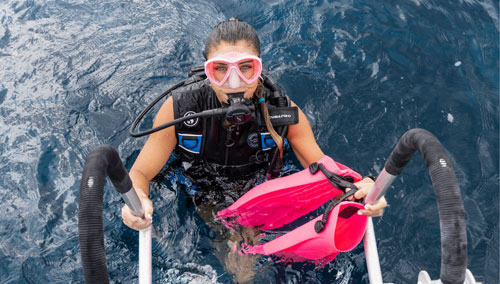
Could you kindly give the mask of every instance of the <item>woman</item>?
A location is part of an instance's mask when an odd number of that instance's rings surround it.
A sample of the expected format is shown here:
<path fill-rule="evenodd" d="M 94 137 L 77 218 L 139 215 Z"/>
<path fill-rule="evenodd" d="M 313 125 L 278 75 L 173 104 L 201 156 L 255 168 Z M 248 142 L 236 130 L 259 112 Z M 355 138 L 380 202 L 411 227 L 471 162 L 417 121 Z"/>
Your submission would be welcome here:
<path fill-rule="evenodd" d="M 153 207 L 148 195 L 150 181 L 160 172 L 175 148 L 183 160 L 187 160 L 186 171 L 197 172 L 192 169 L 198 167 L 229 175 L 239 174 L 247 170 L 253 171 L 268 166 L 270 159 L 268 154 L 265 159 L 256 158 L 259 153 L 270 153 L 262 151 L 252 139 L 257 136 L 262 137 L 264 132 L 255 119 L 248 123 L 235 125 L 222 118 L 205 118 L 202 122 L 196 119 L 151 134 L 130 171 L 130 176 L 142 202 L 146 215 L 145 219 L 134 216 L 126 205 L 122 208 L 122 217 L 125 224 L 135 230 L 145 229 L 150 225 Z M 283 141 L 270 122 L 268 104 L 273 93 L 280 93 L 280 90 L 270 90 L 264 84 L 260 54 L 260 43 L 255 30 L 249 25 L 234 18 L 217 25 L 211 32 L 204 48 L 205 71 L 210 83 L 204 81 L 194 89 L 175 93 L 167 99 L 160 109 L 155 119 L 154 127 L 183 116 L 209 109 L 219 108 L 239 102 L 240 104 L 255 105 L 258 116 L 263 117 L 266 123 L 265 128 L 279 149 L 281 156 Z M 322 158 L 324 154 L 317 144 L 307 118 L 298 107 L 298 123 L 287 125 L 286 138 L 302 166 L 306 167 Z M 361 214 L 380 217 L 387 202 L 382 197 L 377 204 L 366 206 L 366 210 L 360 210 Z M 371 178 L 365 178 L 355 184 L 360 189 L 354 196 L 359 199 L 367 195 L 373 182 Z M 184 144 L 186 137 L 193 140 L 196 145 L 203 144 L 202 148 L 190 147 Z M 288 105 L 296 107 L 294 103 L 289 100 Z"/>

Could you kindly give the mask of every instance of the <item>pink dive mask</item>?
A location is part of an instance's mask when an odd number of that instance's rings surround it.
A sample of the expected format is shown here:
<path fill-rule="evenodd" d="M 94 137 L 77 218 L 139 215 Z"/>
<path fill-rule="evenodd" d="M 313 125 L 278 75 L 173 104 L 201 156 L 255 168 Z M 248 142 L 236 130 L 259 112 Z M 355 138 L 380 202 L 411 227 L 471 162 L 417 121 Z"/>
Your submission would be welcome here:
<path fill-rule="evenodd" d="M 208 60 L 205 63 L 205 73 L 212 84 L 219 86 L 225 86 L 226 82 L 228 87 L 235 89 L 242 86 L 241 81 L 242 81 L 248 85 L 253 83 L 260 77 L 262 70 L 262 63 L 260 58 L 256 56 L 235 52 L 229 52 Z"/>

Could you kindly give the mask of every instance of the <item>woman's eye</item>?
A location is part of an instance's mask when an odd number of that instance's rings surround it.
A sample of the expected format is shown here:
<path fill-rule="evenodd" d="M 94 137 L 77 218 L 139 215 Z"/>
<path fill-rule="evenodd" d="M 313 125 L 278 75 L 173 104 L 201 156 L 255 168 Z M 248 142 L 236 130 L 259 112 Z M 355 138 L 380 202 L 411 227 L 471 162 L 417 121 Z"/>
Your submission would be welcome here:
<path fill-rule="evenodd" d="M 240 70 L 248 70 L 252 68 L 253 68 L 253 66 L 249 64 L 244 64 L 239 66 Z"/>
<path fill-rule="evenodd" d="M 216 66 L 215 69 L 217 71 L 226 71 L 227 69 L 227 67 L 225 66 Z"/>

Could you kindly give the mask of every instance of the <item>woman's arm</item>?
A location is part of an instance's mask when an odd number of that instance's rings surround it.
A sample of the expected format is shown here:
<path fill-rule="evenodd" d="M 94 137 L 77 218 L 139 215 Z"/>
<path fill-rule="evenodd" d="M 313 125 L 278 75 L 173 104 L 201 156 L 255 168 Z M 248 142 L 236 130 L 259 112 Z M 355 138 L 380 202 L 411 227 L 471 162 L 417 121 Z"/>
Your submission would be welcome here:
<path fill-rule="evenodd" d="M 126 204 L 122 209 L 122 218 L 124 223 L 131 228 L 137 230 L 141 230 L 147 228 L 151 222 L 151 217 L 153 210 L 152 203 L 148 197 L 149 191 L 149 183 L 159 172 L 168 160 L 177 142 L 175 135 L 175 127 L 170 127 L 151 134 L 142 149 L 129 173 L 134 187 L 138 193 L 144 208 L 146 219 L 141 219 L 133 214 Z M 174 118 L 172 97 L 169 97 L 161 107 L 155 119 L 153 127 L 155 127 L 173 120 Z"/>
<path fill-rule="evenodd" d="M 142 189 L 147 195 L 149 192 L 149 183 L 160 171 L 168 160 L 177 142 L 175 135 L 175 129 L 173 126 L 154 133 L 150 135 L 131 169 L 130 174 L 134 187 Z M 161 107 L 154 121 L 153 127 L 155 127 L 168 122 L 174 120 L 173 106 L 173 102 L 170 96 Z"/>
<path fill-rule="evenodd" d="M 311 164 L 321 159 L 324 155 L 324 154 L 318 145 L 314 136 L 310 125 L 306 117 L 299 107 L 298 109 L 299 117 L 299 123 L 294 125 L 290 125 L 287 138 L 290 143 L 295 154 L 304 168 L 306 168 Z M 385 207 L 387 206 L 387 202 L 383 196 L 378 202 L 372 205 L 366 205 L 364 210 L 357 211 L 359 214 L 373 216 L 381 216 Z M 364 179 L 356 183 L 355 184 L 359 189 L 354 196 L 359 199 L 367 195 L 372 188 L 373 182 L 370 178 L 364 178 Z M 295 103 L 291 102 L 291 106 L 296 106 Z"/>
<path fill-rule="evenodd" d="M 303 167 L 306 168 L 311 164 L 321 159 L 324 155 L 324 154 L 318 145 L 314 136 L 310 125 L 307 118 L 300 108 L 299 109 L 294 102 L 291 102 L 291 106 L 294 106 L 298 108 L 299 121 L 298 124 L 290 125 L 288 130 L 287 139 L 291 145 L 294 152 Z"/>

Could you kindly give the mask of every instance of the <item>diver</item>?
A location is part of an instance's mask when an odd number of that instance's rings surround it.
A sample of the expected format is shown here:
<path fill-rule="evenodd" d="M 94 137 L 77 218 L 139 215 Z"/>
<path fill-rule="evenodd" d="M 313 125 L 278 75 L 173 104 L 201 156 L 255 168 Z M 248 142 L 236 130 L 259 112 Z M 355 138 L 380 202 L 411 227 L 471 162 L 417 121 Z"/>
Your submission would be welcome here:
<path fill-rule="evenodd" d="M 173 91 L 160 108 L 154 120 L 154 127 L 188 116 L 208 110 L 226 108 L 225 116 L 196 117 L 151 134 L 139 154 L 129 173 L 146 213 L 144 219 L 134 216 L 126 204 L 122 209 L 123 223 L 134 230 L 146 229 L 151 223 L 153 210 L 152 201 L 148 198 L 150 181 L 160 172 L 173 152 L 181 159 L 186 175 L 201 192 L 211 192 L 216 190 L 213 184 L 216 176 L 222 176 L 228 179 L 247 177 L 258 171 L 267 171 L 267 176 L 274 176 L 281 163 L 285 138 L 304 169 L 318 161 L 325 155 L 317 144 L 310 125 L 304 113 L 288 97 L 262 68 L 260 41 L 254 28 L 234 17 L 216 25 L 210 33 L 204 48 L 205 63 L 201 73 L 205 75 L 206 79 L 201 75 L 190 84 Z M 360 214 L 372 216 L 381 216 L 387 204 L 385 198 L 381 198 L 377 203 L 365 206 L 365 210 L 360 210 Z M 354 184 L 359 188 L 354 197 L 360 199 L 367 195 L 373 183 L 373 178 L 367 177 Z M 216 209 L 200 206 L 199 212 L 209 219 L 215 215 Z M 239 194 L 243 194 L 256 184 L 241 186 Z M 247 282 L 252 277 L 242 278 L 235 273 L 237 282 Z M 231 194 L 222 189 L 219 194 Z M 205 182 L 197 183 L 198 178 Z"/>

